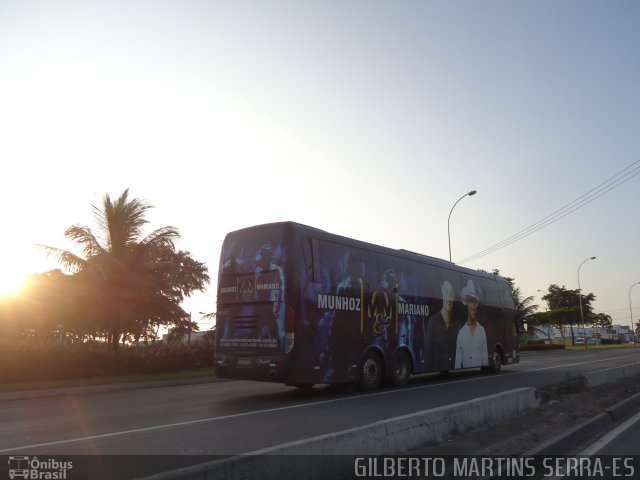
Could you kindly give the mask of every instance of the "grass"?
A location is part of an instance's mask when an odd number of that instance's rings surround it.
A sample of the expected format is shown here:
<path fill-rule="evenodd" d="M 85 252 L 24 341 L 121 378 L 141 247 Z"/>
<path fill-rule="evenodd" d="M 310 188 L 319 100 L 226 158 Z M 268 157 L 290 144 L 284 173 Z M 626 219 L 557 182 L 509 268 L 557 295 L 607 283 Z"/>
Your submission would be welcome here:
<path fill-rule="evenodd" d="M 596 349 L 619 348 L 630 348 L 639 346 L 635 344 L 602 344 L 598 345 L 594 344 L 587 344 L 586 349 L 584 344 L 580 344 L 572 346 L 569 341 L 564 349 L 571 350 L 583 350 Z"/>
<path fill-rule="evenodd" d="M 135 375 L 104 377 L 98 377 L 83 379 L 39 382 L 0 384 L 0 393 L 8 392 L 77 387 L 102 385 L 160 381 L 179 380 L 184 380 L 205 377 L 214 377 L 214 368 L 202 368 L 200 369 L 184 371 L 143 375 Z"/>
<path fill-rule="evenodd" d="M 564 349 L 552 349 L 544 350 L 546 349 L 534 350 L 521 350 L 521 356 L 524 355 L 541 353 L 550 352 L 559 353 L 565 351 L 581 351 L 597 349 L 614 349 L 627 348 L 640 347 L 640 344 L 608 344 L 602 345 L 588 344 L 586 348 L 584 344 L 572 346 L 570 341 L 566 341 Z"/>

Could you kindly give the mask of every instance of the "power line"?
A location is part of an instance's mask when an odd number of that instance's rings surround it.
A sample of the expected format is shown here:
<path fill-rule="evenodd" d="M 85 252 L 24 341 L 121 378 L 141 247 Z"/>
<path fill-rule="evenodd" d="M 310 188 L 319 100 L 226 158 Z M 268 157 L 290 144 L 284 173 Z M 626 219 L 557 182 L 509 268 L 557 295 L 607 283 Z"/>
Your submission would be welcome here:
<path fill-rule="evenodd" d="M 528 236 L 543 228 L 552 224 L 579 209 L 585 206 L 614 189 L 618 187 L 640 174 L 640 160 L 637 160 L 596 187 L 569 203 L 526 228 L 500 242 L 464 259 L 457 263 L 464 264 L 482 257 L 494 252 Z"/>
<path fill-rule="evenodd" d="M 557 221 L 578 209 L 588 204 L 631 179 L 640 173 L 640 159 L 585 194 L 556 211 L 523 230 L 492 246 L 463 260 L 458 263 L 465 263 L 489 254 L 495 251 L 511 244 Z"/>

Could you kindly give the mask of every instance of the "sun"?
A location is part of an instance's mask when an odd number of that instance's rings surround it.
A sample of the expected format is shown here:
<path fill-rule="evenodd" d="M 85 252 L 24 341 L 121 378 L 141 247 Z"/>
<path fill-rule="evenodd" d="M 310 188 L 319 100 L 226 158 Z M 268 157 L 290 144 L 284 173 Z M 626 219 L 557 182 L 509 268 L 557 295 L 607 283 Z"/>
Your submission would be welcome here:
<path fill-rule="evenodd" d="M 28 276 L 25 263 L 19 255 L 15 255 L 12 257 L 7 251 L 0 255 L 0 297 L 6 297 L 18 293 L 25 284 L 27 282 Z"/>
<path fill-rule="evenodd" d="M 16 243 L 8 246 L 6 250 L 0 252 L 0 297 L 8 297 L 19 294 L 28 283 L 35 272 L 42 272 L 48 270 L 51 262 L 45 261 L 34 254 L 30 247 Z"/>
<path fill-rule="evenodd" d="M 26 282 L 26 274 L 19 272 L 5 271 L 0 273 L 0 297 L 7 296 L 18 293 Z"/>

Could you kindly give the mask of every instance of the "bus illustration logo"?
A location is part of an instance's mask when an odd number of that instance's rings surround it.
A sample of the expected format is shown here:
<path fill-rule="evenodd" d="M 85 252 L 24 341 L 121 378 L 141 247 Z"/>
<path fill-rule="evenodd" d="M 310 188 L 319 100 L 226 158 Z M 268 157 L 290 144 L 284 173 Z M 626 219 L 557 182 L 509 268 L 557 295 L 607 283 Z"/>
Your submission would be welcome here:
<path fill-rule="evenodd" d="M 18 478 L 29 479 L 29 457 L 25 456 L 10 456 L 8 460 L 9 472 L 9 476 L 11 480 Z"/>
<path fill-rule="evenodd" d="M 40 461 L 37 457 L 21 456 L 10 456 L 8 460 L 9 476 L 10 480 L 18 479 L 59 480 L 63 480 L 67 479 L 67 472 L 73 468 L 72 462 L 62 461 L 51 459 Z"/>
<path fill-rule="evenodd" d="M 247 299 L 253 295 L 254 290 L 254 286 L 253 279 L 244 279 L 239 281 L 238 291 L 241 293 L 243 299 Z"/>
<path fill-rule="evenodd" d="M 370 321 L 373 321 L 372 330 L 375 336 L 383 335 L 388 328 L 392 325 L 392 320 L 397 319 L 396 314 L 397 310 L 395 298 L 392 300 L 386 292 L 374 292 L 368 305 L 367 312 Z"/>

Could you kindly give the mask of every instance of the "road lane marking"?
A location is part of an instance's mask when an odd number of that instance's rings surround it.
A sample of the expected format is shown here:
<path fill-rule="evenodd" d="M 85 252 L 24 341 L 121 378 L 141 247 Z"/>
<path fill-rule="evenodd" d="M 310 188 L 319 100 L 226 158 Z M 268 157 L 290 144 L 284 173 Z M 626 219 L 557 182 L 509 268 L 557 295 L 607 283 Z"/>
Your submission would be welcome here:
<path fill-rule="evenodd" d="M 620 435 L 640 421 L 640 412 L 639 412 L 606 434 L 584 450 L 578 455 L 587 456 L 591 456 L 595 454 L 614 440 Z"/>
<path fill-rule="evenodd" d="M 94 435 L 60 440 L 0 449 L 0 454 L 36 448 L 61 445 L 78 442 L 82 442 L 140 433 L 217 421 L 259 414 L 283 411 L 312 406 L 341 402 L 366 397 L 380 396 L 400 393 L 407 390 L 417 390 L 477 381 L 492 379 L 497 377 L 478 376 L 473 378 L 457 380 L 400 389 L 387 390 L 376 392 L 307 403 L 239 413 L 215 417 L 172 423 L 152 426 Z M 546 367 L 518 372 L 503 372 L 508 375 L 515 375 L 594 363 L 625 358 L 634 355 L 626 355 L 617 357 Z"/>
<path fill-rule="evenodd" d="M 640 412 L 639 412 L 612 430 L 585 449 L 573 458 L 590 457 L 594 455 L 607 445 L 617 438 L 620 434 L 624 433 L 627 429 L 632 427 L 636 423 L 640 421 Z M 564 473 L 550 478 L 547 480 L 561 480 L 568 477 Z M 568 461 L 565 459 L 563 466 L 564 471 L 567 469 Z M 571 473 L 570 478 L 575 478 L 575 474 Z"/>
<path fill-rule="evenodd" d="M 596 370 L 589 373 L 594 373 L 605 372 L 617 369 L 621 367 L 612 367 L 610 368 Z M 636 365 L 640 364 L 640 362 L 634 362 L 636 363 L 626 364 L 625 367 L 628 366 Z"/>
<path fill-rule="evenodd" d="M 588 364 L 593 363 L 597 363 L 612 360 L 627 358 L 633 356 L 637 355 L 624 355 L 626 356 L 612 357 L 603 359 L 580 362 L 549 367 L 544 367 L 537 369 L 528 370 L 524 372 L 513 372 L 517 374 L 533 372 L 548 370 L 558 368 L 576 366 Z M 623 366 L 618 367 L 612 367 L 615 368 L 619 368 Z"/>

